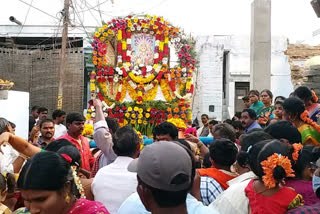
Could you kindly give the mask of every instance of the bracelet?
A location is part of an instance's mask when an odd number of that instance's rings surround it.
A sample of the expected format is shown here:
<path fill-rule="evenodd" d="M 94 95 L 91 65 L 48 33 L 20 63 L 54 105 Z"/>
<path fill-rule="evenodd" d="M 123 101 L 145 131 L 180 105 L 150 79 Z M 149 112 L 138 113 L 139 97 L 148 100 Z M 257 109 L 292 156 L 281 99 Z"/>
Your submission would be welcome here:
<path fill-rule="evenodd" d="M 202 141 L 198 140 L 200 141 L 197 143 L 198 148 L 201 148 L 203 145 Z"/>

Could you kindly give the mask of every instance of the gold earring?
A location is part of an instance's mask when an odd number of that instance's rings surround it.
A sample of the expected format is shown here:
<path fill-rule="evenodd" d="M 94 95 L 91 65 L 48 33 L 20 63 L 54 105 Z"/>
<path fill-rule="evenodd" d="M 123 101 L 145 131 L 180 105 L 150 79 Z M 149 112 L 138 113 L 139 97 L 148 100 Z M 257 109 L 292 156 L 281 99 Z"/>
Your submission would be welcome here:
<path fill-rule="evenodd" d="M 69 194 L 67 194 L 65 198 L 66 203 L 69 204 L 71 199 L 70 198 Z"/>

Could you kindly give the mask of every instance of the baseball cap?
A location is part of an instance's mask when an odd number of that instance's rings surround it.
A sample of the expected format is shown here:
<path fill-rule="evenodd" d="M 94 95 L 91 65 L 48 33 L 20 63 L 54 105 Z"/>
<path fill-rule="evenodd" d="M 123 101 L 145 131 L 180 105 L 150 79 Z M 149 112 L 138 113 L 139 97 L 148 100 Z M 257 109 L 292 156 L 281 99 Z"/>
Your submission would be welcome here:
<path fill-rule="evenodd" d="M 192 162 L 191 158 L 186 150 L 183 146 L 173 142 L 167 141 L 159 141 L 145 147 L 142 151 L 138 159 L 133 160 L 128 167 L 128 171 L 132 172 L 136 172 L 140 179 L 146 184 L 154 188 L 167 191 L 172 191 L 174 192 L 188 189 L 191 185 L 192 169 Z M 175 177 L 182 174 L 185 179 L 175 179 Z"/>

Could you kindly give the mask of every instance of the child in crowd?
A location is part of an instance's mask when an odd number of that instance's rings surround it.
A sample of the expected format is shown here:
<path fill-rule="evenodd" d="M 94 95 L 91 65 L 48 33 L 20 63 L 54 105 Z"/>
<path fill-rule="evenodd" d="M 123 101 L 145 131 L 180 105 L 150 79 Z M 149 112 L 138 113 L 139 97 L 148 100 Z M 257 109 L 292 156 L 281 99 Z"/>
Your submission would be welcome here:
<path fill-rule="evenodd" d="M 294 177 L 294 172 L 291 165 L 291 162 L 288 157 L 289 153 L 288 145 L 277 140 L 273 140 L 264 146 L 260 152 L 257 159 L 259 164 L 256 169 L 252 169 L 259 178 L 251 180 L 245 190 L 245 192 L 249 200 L 249 204 L 252 214 L 264 214 L 271 213 L 284 214 L 289 210 L 297 207 L 303 205 L 303 201 L 302 196 L 296 193 L 293 189 L 283 186 L 285 178 Z"/>
<path fill-rule="evenodd" d="M 4 176 L 3 174 L 0 174 L 0 198 L 1 202 L 0 203 L 0 214 L 10 214 L 12 213 L 10 209 L 3 203 L 5 203 L 9 206 L 13 206 L 11 207 L 14 208 L 15 201 L 13 205 L 11 201 L 7 201 L 8 203 L 5 201 L 7 196 L 8 190 L 13 190 L 15 186 L 15 179 L 13 174 L 9 174 L 9 173 Z"/>
<path fill-rule="evenodd" d="M 307 145 L 303 147 L 302 144 L 293 144 L 294 151 L 292 156 L 294 163 L 293 168 L 295 172 L 295 178 L 289 179 L 286 183 L 286 187 L 292 187 L 295 191 L 303 196 L 304 205 L 311 205 L 317 203 L 319 200 L 313 190 L 312 185 L 312 179 L 315 169 L 314 165 L 311 163 L 315 163 L 320 157 L 320 148 L 312 145 Z"/>
<path fill-rule="evenodd" d="M 283 110 L 283 103 L 282 101 L 278 101 L 275 103 L 274 112 L 274 118 L 276 118 L 282 120 Z"/>

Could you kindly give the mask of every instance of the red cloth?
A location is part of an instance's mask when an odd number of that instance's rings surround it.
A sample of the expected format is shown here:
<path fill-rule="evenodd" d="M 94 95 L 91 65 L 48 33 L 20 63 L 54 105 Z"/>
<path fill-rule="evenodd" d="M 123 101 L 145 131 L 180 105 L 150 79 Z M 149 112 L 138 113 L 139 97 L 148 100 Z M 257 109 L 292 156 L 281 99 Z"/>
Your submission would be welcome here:
<path fill-rule="evenodd" d="M 65 139 L 69 141 L 74 145 L 75 145 L 78 150 L 80 151 L 81 157 L 81 163 L 82 161 L 81 167 L 86 170 L 89 171 L 91 170 L 91 166 L 93 166 L 95 159 L 92 155 L 89 144 L 87 138 L 86 138 L 81 135 L 80 134 L 80 138 L 82 146 L 80 146 L 77 140 L 72 137 L 67 133 L 66 134 L 60 137 L 59 139 Z"/>
<path fill-rule="evenodd" d="M 245 189 L 245 192 L 249 200 L 249 204 L 251 208 L 251 214 L 282 214 L 286 213 L 290 204 L 295 198 L 297 194 L 293 189 L 286 187 L 284 187 L 278 191 L 278 192 L 271 196 L 265 196 L 261 194 L 259 194 L 254 190 L 253 185 L 254 180 L 251 180 L 248 185 Z"/>
<path fill-rule="evenodd" d="M 236 177 L 225 173 L 216 168 L 207 168 L 205 169 L 198 169 L 200 176 L 207 176 L 211 177 L 217 181 L 221 186 L 224 190 L 228 188 L 229 187 L 227 183 L 230 180 Z"/>

